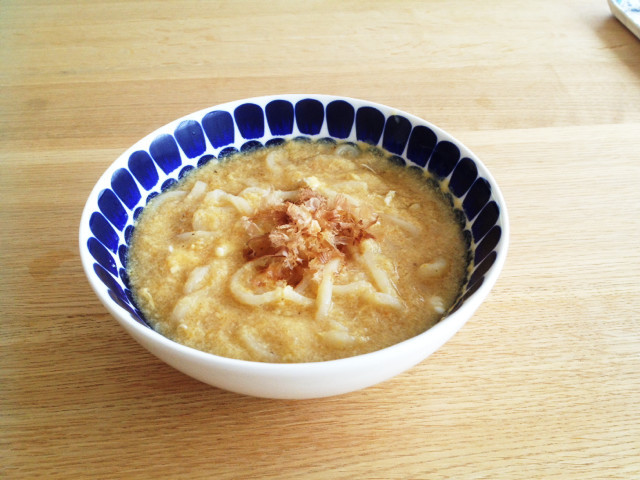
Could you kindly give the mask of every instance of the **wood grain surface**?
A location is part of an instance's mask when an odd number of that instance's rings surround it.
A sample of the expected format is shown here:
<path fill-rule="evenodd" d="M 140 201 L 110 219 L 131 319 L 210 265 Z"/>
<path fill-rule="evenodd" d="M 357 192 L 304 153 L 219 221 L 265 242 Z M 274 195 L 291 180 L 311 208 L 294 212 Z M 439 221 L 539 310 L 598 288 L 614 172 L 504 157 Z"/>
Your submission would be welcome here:
<path fill-rule="evenodd" d="M 303 478 L 308 479 L 640 479 L 640 47 L 640 41 L 611 16 L 605 0 L 401 2 L 355 1 L 272 2 L 0 0 L 0 477 L 10 479 L 142 478 L 167 479 Z M 163 364 L 128 337 L 100 304 L 84 278 L 77 251 L 77 231 L 84 202 L 97 178 L 115 158 L 138 139 L 175 118 L 223 102 L 257 95 L 302 92 L 346 95 L 384 103 L 425 118 L 453 134 L 480 156 L 503 188 L 512 222 L 511 246 L 505 269 L 492 293 L 468 324 L 447 344 L 426 361 L 394 379 L 360 392 L 321 400 L 279 401 L 243 397 L 201 384 Z"/>

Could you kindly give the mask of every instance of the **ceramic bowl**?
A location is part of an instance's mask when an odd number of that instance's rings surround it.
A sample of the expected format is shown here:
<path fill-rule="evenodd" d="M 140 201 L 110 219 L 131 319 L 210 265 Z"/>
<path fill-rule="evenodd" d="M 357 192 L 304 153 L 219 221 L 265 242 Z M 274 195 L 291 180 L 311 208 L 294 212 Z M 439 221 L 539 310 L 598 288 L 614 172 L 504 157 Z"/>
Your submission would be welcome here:
<path fill-rule="evenodd" d="M 79 236 L 81 260 L 90 284 L 105 307 L 134 339 L 163 361 L 186 374 L 211 385 L 239 393 L 261 397 L 295 399 L 331 396 L 361 389 L 389 379 L 424 360 L 452 337 L 470 318 L 495 284 L 506 257 L 509 231 L 506 207 L 499 188 L 487 169 L 473 153 L 449 134 L 420 118 L 393 108 L 358 99 L 323 95 L 278 95 L 240 100 L 205 109 L 165 125 L 136 143 L 111 164 L 97 182 L 89 196 L 82 215 Z M 235 152 L 269 145 L 298 137 L 364 142 L 384 148 L 392 154 L 395 163 L 427 171 L 430 177 L 442 183 L 464 215 L 472 268 L 457 302 L 442 321 L 423 333 L 393 346 L 371 353 L 333 361 L 291 364 L 272 364 L 224 358 L 183 346 L 155 332 L 147 323 L 133 300 L 126 272 L 128 246 L 136 219 L 150 199 L 172 185 L 190 170 Z"/>

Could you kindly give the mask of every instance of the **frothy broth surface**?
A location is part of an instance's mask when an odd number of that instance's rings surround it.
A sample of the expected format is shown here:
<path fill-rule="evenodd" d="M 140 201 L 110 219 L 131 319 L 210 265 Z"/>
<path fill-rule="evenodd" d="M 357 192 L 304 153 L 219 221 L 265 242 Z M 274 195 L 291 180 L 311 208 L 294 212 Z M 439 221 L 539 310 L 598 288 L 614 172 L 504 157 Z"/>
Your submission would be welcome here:
<path fill-rule="evenodd" d="M 139 218 L 132 237 L 127 267 L 135 300 L 149 322 L 159 333 L 187 346 L 226 357 L 267 362 L 304 362 L 332 360 L 379 350 L 420 334 L 438 321 L 457 298 L 467 273 L 467 248 L 459 222 L 445 195 L 428 181 L 426 174 L 395 165 L 383 151 L 366 145 L 292 141 L 279 146 L 237 154 L 194 170 L 175 186 L 151 200 Z"/>

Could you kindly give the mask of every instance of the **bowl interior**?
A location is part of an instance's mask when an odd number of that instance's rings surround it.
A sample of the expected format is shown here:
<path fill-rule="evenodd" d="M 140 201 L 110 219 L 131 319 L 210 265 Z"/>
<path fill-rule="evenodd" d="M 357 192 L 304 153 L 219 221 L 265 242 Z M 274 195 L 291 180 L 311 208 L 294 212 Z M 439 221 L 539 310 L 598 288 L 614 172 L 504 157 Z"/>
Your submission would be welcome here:
<path fill-rule="evenodd" d="M 138 142 L 115 161 L 98 181 L 86 204 L 80 226 L 80 247 L 84 268 L 94 289 L 112 312 L 119 313 L 150 329 L 133 299 L 126 271 L 128 247 L 136 219 L 148 201 L 174 184 L 190 170 L 237 152 L 271 145 L 297 138 L 301 140 L 331 139 L 338 141 L 358 141 L 381 147 L 390 152 L 395 163 L 428 172 L 428 178 L 439 182 L 461 217 L 469 249 L 470 271 L 460 296 L 449 312 L 453 313 L 472 298 L 486 294 L 496 279 L 506 254 L 508 223 L 501 193 L 485 166 L 462 144 L 440 129 L 417 117 L 385 106 L 351 98 L 317 95 L 283 95 L 255 98 L 229 103 L 194 113 L 164 126 Z"/>

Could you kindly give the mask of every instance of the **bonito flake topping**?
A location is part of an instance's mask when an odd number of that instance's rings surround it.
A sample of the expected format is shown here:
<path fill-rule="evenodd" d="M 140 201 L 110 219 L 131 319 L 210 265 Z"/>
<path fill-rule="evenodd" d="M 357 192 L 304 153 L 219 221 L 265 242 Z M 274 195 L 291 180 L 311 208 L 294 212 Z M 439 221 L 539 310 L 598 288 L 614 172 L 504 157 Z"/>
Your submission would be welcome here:
<path fill-rule="evenodd" d="M 342 265 L 348 253 L 348 249 L 373 236 L 369 230 L 378 220 L 378 216 L 365 206 L 354 206 L 343 196 L 339 194 L 331 199 L 306 187 L 298 190 L 297 200 L 285 200 L 265 207 L 246 220 L 245 227 L 251 236 L 246 245 L 244 255 L 247 260 L 265 258 L 260 274 L 255 280 L 260 287 L 270 283 L 284 282 L 294 287 L 299 284 L 306 275 L 313 275 L 321 271 L 326 263 L 336 258 L 340 259 Z"/>

